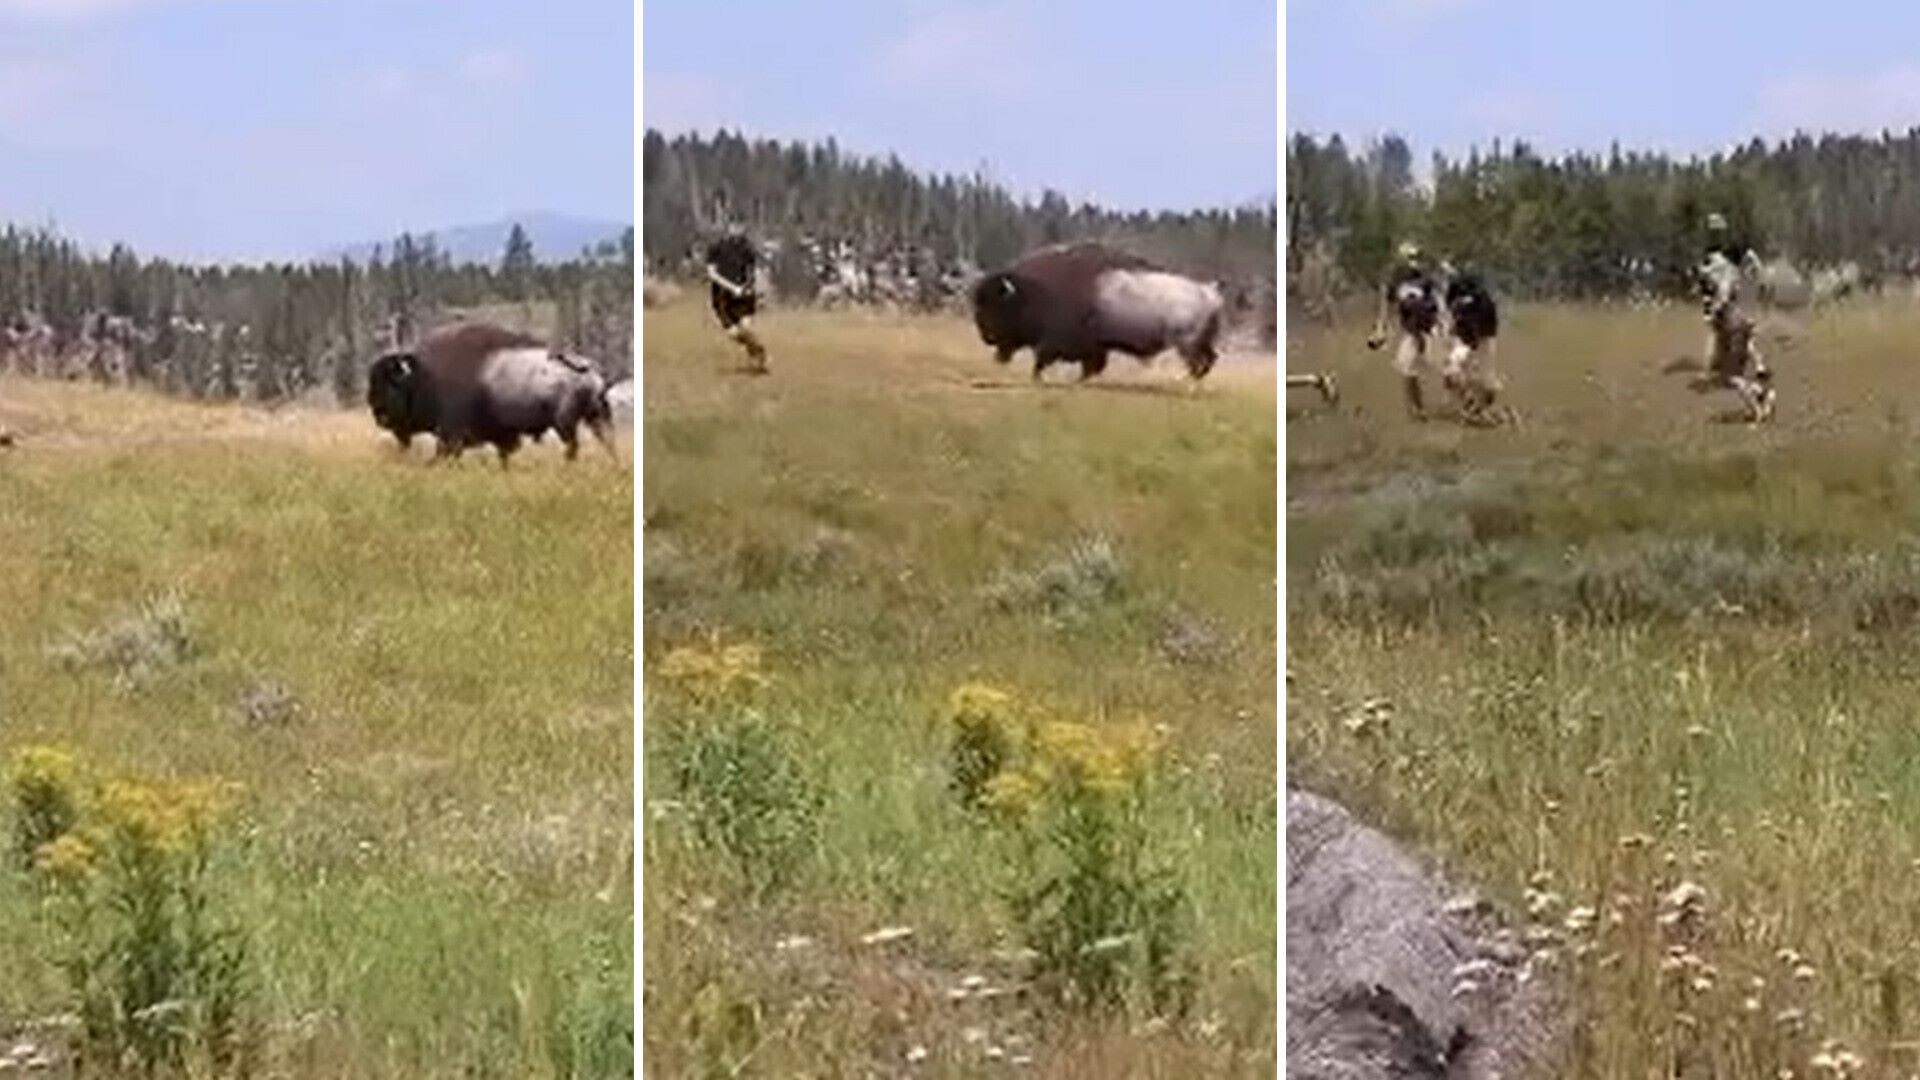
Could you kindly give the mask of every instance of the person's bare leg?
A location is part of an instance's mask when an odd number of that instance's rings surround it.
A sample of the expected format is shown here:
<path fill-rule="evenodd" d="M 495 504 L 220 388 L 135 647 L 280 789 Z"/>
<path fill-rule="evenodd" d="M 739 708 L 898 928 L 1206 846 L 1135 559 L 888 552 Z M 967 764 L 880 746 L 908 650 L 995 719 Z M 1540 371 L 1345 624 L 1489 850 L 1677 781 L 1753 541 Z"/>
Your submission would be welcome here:
<path fill-rule="evenodd" d="M 751 370 L 757 374 L 768 374 L 767 353 L 751 326 L 751 317 L 738 320 L 729 330 L 729 335 L 744 348 L 749 358 Z"/>

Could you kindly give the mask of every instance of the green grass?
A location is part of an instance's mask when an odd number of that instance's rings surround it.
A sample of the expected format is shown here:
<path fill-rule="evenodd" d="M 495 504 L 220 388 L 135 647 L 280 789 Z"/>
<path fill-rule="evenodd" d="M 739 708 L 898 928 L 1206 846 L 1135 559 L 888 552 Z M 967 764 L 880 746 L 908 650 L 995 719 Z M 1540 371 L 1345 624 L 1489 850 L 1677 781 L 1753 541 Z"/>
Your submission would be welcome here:
<path fill-rule="evenodd" d="M 1275 438 L 1272 365 L 1225 366 L 1195 395 L 1170 369 L 1117 364 L 1101 384 L 1032 388 L 1023 362 L 1002 370 L 959 320 L 774 311 L 762 323 L 775 374 L 760 380 L 734 374 L 740 359 L 695 301 L 646 312 L 644 613 L 648 662 L 711 631 L 761 645 L 771 681 L 760 708 L 794 731 L 793 752 L 821 790 L 817 847 L 788 888 L 758 899 L 716 855 L 695 844 L 655 741 L 647 743 L 646 986 L 648 1065 L 671 1075 L 841 1075 L 899 1070 L 914 1046 L 926 1047 L 929 1075 L 988 1075 L 990 1045 L 1050 1076 L 1270 1075 L 1275 1058 L 1274 671 Z M 1148 825 L 1193 898 L 1192 952 L 1201 972 L 1194 1014 L 1162 1025 L 1143 1015 L 1095 1020 L 1017 999 L 955 1005 L 946 993 L 969 973 L 1010 980 L 996 953 L 1011 946 L 1001 851 L 948 790 L 944 700 L 956 684 L 980 678 L 1101 724 L 1139 717 L 1168 727 L 1168 759 Z M 859 935 L 894 924 L 917 931 L 903 946 L 861 946 Z M 671 705 L 649 675 L 649 735 Z M 776 949 L 792 934 L 814 939 L 810 948 Z"/>
<path fill-rule="evenodd" d="M 1340 797 L 1502 904 L 1512 921 L 1558 930 L 1538 950 L 1571 1001 L 1572 1033 L 1556 1076 L 1832 1076 L 1838 1054 L 1860 1054 L 1872 1075 L 1905 1076 L 1920 1065 L 1914 979 L 1920 976 L 1920 746 L 1912 720 L 1914 657 L 1920 654 L 1920 472 L 1911 453 L 1917 431 L 1901 392 L 1920 309 L 1891 300 L 1835 308 L 1805 321 L 1791 349 L 1769 343 L 1782 391 L 1778 423 L 1757 429 L 1709 421 L 1733 401 L 1698 397 L 1659 367 L 1701 347 L 1698 312 L 1520 306 L 1504 336 L 1502 362 L 1525 427 L 1487 431 L 1404 419 L 1385 359 L 1360 348 L 1359 332 L 1303 335 L 1289 366 L 1339 373 L 1346 399 L 1333 413 L 1297 394 L 1288 418 L 1288 770 L 1292 782 Z M 1704 905 L 1675 920 L 1674 891 L 1687 882 L 1704 889 Z M 1594 931 L 1566 923 L 1583 906 L 1599 919 Z"/>
<path fill-rule="evenodd" d="M 475 457 L 448 469 L 398 459 L 360 413 L 275 413 L 172 403 L 129 392 L 8 381 L 0 386 L 0 417 L 23 436 L 0 466 L 0 756 L 31 743 L 62 743 L 105 770 L 233 780 L 243 792 L 217 880 L 221 902 L 248 932 L 265 1060 L 283 1076 L 613 1076 L 631 1067 L 632 749 L 632 498 L 629 474 L 591 456 L 565 468 L 552 444 L 527 451 L 508 474 Z M 58 974 L 49 967 L 33 895 L 18 873 L 5 871 L 0 888 L 0 1028 L 69 1010 Z M 175 596 L 193 649 L 136 680 L 116 680 L 110 667 L 61 664 L 56 647 L 126 619 L 148 598 Z M 298 706 L 248 724 L 242 701 L 263 685 L 278 685 Z"/>

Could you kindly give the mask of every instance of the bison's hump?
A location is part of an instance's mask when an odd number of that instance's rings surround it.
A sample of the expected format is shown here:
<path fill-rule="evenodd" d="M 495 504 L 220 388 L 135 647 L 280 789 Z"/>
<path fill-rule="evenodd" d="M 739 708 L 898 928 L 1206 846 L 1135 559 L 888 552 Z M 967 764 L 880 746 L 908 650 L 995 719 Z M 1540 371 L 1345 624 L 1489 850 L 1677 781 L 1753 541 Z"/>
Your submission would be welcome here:
<path fill-rule="evenodd" d="M 1096 241 L 1080 241 L 1046 246 L 1023 255 L 1015 264 L 1015 271 L 1032 274 L 1044 274 L 1064 272 L 1091 276 L 1107 270 L 1158 270 L 1162 268 L 1148 259 Z"/>
<path fill-rule="evenodd" d="M 490 323 L 480 322 L 463 322 L 435 330 L 422 339 L 419 349 L 426 350 L 481 354 L 516 348 L 541 347 L 543 343 L 532 335 Z"/>

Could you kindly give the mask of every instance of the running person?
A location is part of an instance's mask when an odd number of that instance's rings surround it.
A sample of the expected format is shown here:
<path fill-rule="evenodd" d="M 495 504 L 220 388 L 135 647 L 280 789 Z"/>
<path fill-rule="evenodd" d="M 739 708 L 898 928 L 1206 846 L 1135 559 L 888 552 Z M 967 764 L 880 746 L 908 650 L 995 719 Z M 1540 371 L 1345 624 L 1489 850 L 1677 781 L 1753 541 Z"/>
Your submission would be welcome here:
<path fill-rule="evenodd" d="M 1770 372 L 1755 342 L 1755 323 L 1740 301 L 1743 274 L 1739 263 L 1746 260 L 1748 248 L 1728 242 L 1724 218 L 1715 213 L 1708 220 L 1710 238 L 1707 256 L 1696 274 L 1709 331 L 1706 377 L 1700 385 L 1700 389 L 1731 388 L 1740 396 L 1750 422 L 1768 420 L 1773 414 L 1776 396 Z"/>
<path fill-rule="evenodd" d="M 1750 268 L 1757 267 L 1759 262 L 1757 255 L 1747 243 L 1735 236 L 1725 216 L 1718 212 L 1710 212 L 1705 223 L 1707 237 L 1702 264 L 1696 275 L 1707 275 L 1707 267 L 1717 255 L 1733 268 L 1735 284 Z M 1709 369 L 1713 368 L 1718 349 L 1719 335 L 1710 327 L 1706 347 L 1702 355 Z M 1704 282 L 1701 286 L 1703 297 L 1712 291 Z"/>
<path fill-rule="evenodd" d="M 1459 271 L 1443 259 L 1440 270 L 1446 282 L 1444 297 L 1454 343 L 1442 372 L 1443 382 L 1459 401 L 1463 418 L 1475 423 L 1490 422 L 1490 411 L 1503 385 L 1494 369 L 1493 361 L 1499 325 L 1497 304 L 1478 275 L 1472 271 Z"/>
<path fill-rule="evenodd" d="M 1409 412 L 1417 420 L 1426 417 L 1419 368 L 1428 363 L 1427 345 L 1439 322 L 1440 306 L 1436 283 L 1424 264 L 1420 247 L 1412 242 L 1403 242 L 1399 248 L 1397 261 L 1388 276 L 1374 330 L 1368 340 L 1368 348 L 1377 350 L 1386 342 L 1389 315 L 1396 319 L 1400 330 L 1394 358 L 1395 369 L 1401 377 Z"/>
<path fill-rule="evenodd" d="M 725 333 L 744 348 L 749 358 L 751 371 L 756 374 L 768 374 L 767 351 L 752 330 L 751 321 L 757 310 L 758 300 L 754 287 L 758 255 L 750 239 L 740 233 L 730 233 L 710 246 L 706 253 L 706 266 L 713 309 Z"/>

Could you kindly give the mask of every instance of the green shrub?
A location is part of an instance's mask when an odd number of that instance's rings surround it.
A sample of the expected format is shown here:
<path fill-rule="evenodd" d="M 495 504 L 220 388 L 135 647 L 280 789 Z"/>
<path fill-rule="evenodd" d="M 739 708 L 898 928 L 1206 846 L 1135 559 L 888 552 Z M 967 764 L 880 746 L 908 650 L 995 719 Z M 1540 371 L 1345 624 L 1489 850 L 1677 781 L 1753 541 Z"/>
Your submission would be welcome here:
<path fill-rule="evenodd" d="M 759 671 L 759 651 L 750 645 L 723 646 L 716 637 L 705 646 L 675 648 L 661 664 L 661 678 L 676 695 L 660 726 L 663 756 L 699 844 L 726 856 L 756 895 L 763 895 L 789 884 L 814 849 L 823 797 L 796 752 L 793 732 L 754 708 L 749 698 L 766 681 Z"/>
<path fill-rule="evenodd" d="M 96 784 L 83 798 L 80 771 L 60 751 L 36 748 L 19 753 L 15 761 L 16 846 L 24 845 L 44 819 L 27 811 L 38 802 L 51 764 L 64 760 L 64 801 L 85 811 L 68 820 L 68 827 L 35 847 L 31 873 L 47 888 L 50 937 L 82 1024 L 75 1052 L 79 1065 L 111 1074 L 174 1075 L 190 1072 L 235 1075 L 246 1071 L 253 1042 L 248 1030 L 247 950 L 241 933 L 217 915 L 217 883 L 212 869 L 216 829 L 227 803 L 219 784 L 119 778 Z"/>
<path fill-rule="evenodd" d="M 1158 735 L 1142 725 L 1100 727 L 1050 719 L 1038 708 L 1023 709 L 1009 693 L 971 683 L 955 692 L 949 706 L 954 787 L 965 805 L 984 805 L 1008 834 L 1008 880 L 1002 896 L 1018 936 L 1035 957 L 1034 982 L 1050 999 L 1073 1008 L 1108 1009 L 1136 1003 L 1158 1015 L 1183 1014 L 1190 1005 L 1194 980 L 1187 958 L 1188 900 L 1177 875 L 1154 854 L 1147 813 L 1151 774 L 1158 756 Z"/>

